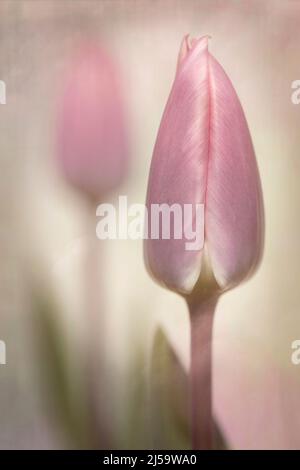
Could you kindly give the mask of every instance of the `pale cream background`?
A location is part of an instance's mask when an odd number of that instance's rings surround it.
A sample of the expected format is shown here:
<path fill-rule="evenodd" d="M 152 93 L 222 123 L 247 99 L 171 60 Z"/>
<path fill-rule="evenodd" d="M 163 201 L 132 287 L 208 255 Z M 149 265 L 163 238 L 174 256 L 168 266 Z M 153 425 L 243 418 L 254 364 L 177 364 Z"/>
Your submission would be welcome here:
<path fill-rule="evenodd" d="M 76 349 L 82 341 L 85 320 L 81 312 L 82 301 L 80 275 L 87 234 L 84 225 L 84 201 L 62 182 L 55 166 L 54 155 L 55 115 L 64 61 L 80 37 L 89 33 L 106 44 L 120 63 L 125 83 L 131 139 L 132 159 L 129 179 L 118 192 L 129 196 L 129 202 L 144 202 L 151 155 L 161 116 L 173 78 L 179 45 L 184 33 L 211 35 L 210 49 L 229 74 L 242 102 L 253 138 L 262 180 L 266 213 L 266 241 L 264 259 L 258 272 L 250 281 L 224 296 L 218 306 L 215 324 L 215 402 L 217 412 L 234 448 L 300 448 L 299 382 L 300 368 L 291 364 L 291 341 L 300 338 L 300 248 L 300 187 L 299 183 L 300 107 L 291 103 L 291 81 L 300 79 L 299 40 L 300 3 L 296 1 L 248 1 L 144 0 L 96 1 L 0 0 L 0 78 L 7 83 L 7 106 L 0 106 L 0 137 L 1 285 L 0 339 L 6 340 L 8 348 L 8 366 L 0 368 L 0 447 L 31 447 L 64 446 L 55 425 L 50 425 L 32 392 L 35 388 L 25 369 L 36 367 L 26 359 L 31 342 L 27 340 L 28 272 L 42 280 L 60 306 L 59 320 L 76 358 Z M 107 342 L 119 390 L 136 351 L 141 347 L 148 356 L 156 324 L 161 322 L 187 369 L 189 340 L 187 310 L 182 300 L 154 283 L 144 269 L 141 242 L 125 241 L 99 242 L 101 262 L 105 267 L 104 291 L 108 325 Z"/>

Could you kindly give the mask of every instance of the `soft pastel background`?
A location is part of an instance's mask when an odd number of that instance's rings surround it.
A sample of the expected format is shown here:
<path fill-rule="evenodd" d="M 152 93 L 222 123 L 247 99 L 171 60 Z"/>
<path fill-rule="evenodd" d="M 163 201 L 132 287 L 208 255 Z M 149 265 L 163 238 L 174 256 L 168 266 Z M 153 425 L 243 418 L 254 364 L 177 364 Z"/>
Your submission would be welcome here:
<path fill-rule="evenodd" d="M 56 321 L 68 358 L 68 371 L 74 384 L 80 374 L 80 362 L 86 318 L 82 309 L 82 262 L 88 230 L 85 226 L 85 203 L 61 178 L 55 165 L 55 126 L 61 75 L 65 62 L 80 39 L 89 36 L 106 45 L 120 65 L 125 86 L 132 157 L 130 173 L 126 182 L 111 198 L 116 202 L 118 194 L 127 194 L 130 202 L 144 202 L 152 150 L 162 113 L 174 75 L 179 45 L 184 34 L 211 35 L 210 49 L 229 74 L 242 102 L 253 138 L 263 185 L 266 213 L 266 239 L 264 259 L 258 272 L 251 280 L 223 297 L 218 306 L 215 323 L 214 352 L 214 401 L 216 417 L 232 448 L 300 448 L 300 367 L 291 363 L 291 341 L 300 338 L 300 217 L 300 107 L 291 103 L 291 82 L 300 78 L 299 46 L 300 42 L 300 5 L 299 1 L 265 0 L 155 0 L 0 0 L 0 78 L 7 84 L 7 105 L 0 105 L 0 338 L 7 343 L 7 366 L 0 366 L 0 448 L 62 448 L 76 446 L 56 417 L 57 406 L 51 388 L 40 378 L 48 375 L 48 363 L 38 351 L 37 336 L 42 334 L 37 317 L 33 315 L 37 290 L 52 305 L 51 318 Z M 156 285 L 144 269 L 141 241 L 99 241 L 99 260 L 105 273 L 102 287 L 106 328 L 105 342 L 110 360 L 114 414 L 121 430 L 117 447 L 151 446 L 147 419 L 141 411 L 148 402 L 147 384 L 151 349 L 156 328 L 159 323 L 176 350 L 184 369 L 188 369 L 189 331 L 186 307 L 180 298 Z"/>

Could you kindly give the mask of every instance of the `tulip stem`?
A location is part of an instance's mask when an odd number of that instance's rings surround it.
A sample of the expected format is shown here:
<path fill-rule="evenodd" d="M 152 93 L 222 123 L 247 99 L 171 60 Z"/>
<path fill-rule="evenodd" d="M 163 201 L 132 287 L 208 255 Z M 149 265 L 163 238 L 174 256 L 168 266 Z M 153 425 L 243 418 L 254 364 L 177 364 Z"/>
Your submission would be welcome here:
<path fill-rule="evenodd" d="M 105 377 L 105 356 L 104 351 L 105 329 L 103 324 L 104 320 L 104 314 L 100 295 L 101 287 L 101 283 L 99 267 L 99 244 L 95 232 L 94 204 L 89 208 L 88 219 L 88 235 L 86 251 L 85 267 L 86 283 L 85 316 L 86 328 L 86 383 L 88 420 L 90 424 L 91 436 L 90 446 L 95 449 L 100 448 L 106 448 L 108 445 L 107 437 L 108 433 L 105 409 L 106 388 Z M 102 324 L 100 329 L 100 319 Z"/>
<path fill-rule="evenodd" d="M 194 450 L 212 450 L 214 447 L 214 429 L 212 409 L 212 336 L 214 313 L 218 298 L 212 297 L 203 300 L 197 305 L 189 305 L 190 314 L 191 336 L 191 347 L 190 378 L 191 428 L 192 446 Z"/>

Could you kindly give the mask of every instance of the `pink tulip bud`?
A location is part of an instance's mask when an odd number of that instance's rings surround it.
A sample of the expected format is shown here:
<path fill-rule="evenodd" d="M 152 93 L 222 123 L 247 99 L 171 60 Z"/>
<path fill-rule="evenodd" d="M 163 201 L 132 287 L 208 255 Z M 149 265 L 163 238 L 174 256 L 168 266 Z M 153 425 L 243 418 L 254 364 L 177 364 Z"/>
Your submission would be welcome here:
<path fill-rule="evenodd" d="M 208 51 L 208 38 L 192 39 L 187 36 L 183 40 L 179 56 L 176 76 L 161 123 L 153 155 L 148 187 L 147 201 L 148 215 L 152 204 L 204 204 L 204 248 L 194 251 L 187 251 L 184 244 L 185 240 L 175 239 L 148 239 L 145 243 L 145 257 L 149 270 L 155 278 L 169 288 L 185 295 L 192 293 L 202 271 L 211 270 L 219 290 L 224 290 L 234 286 L 250 275 L 258 264 L 262 253 L 264 224 L 262 193 L 254 151 L 246 120 L 240 102 L 232 84 L 221 66 Z"/>
<path fill-rule="evenodd" d="M 87 44 L 82 46 L 72 62 L 66 77 L 59 118 L 58 147 L 58 154 L 63 173 L 68 181 L 77 188 L 83 191 L 91 198 L 98 199 L 117 186 L 121 181 L 127 168 L 128 150 L 124 110 L 119 73 L 109 55 L 102 49 L 94 44 Z"/>

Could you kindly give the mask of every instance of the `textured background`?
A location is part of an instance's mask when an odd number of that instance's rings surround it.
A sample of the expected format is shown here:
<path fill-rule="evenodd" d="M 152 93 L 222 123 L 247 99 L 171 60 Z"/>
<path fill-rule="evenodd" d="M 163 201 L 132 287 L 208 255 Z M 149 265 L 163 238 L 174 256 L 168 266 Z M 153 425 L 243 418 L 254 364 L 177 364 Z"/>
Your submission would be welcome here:
<path fill-rule="evenodd" d="M 69 347 L 72 365 L 76 364 L 86 317 L 82 314 L 81 267 L 87 233 L 83 202 L 61 179 L 54 164 L 56 111 L 63 63 L 82 36 L 91 35 L 106 44 L 120 64 L 127 92 L 128 120 L 131 133 L 132 158 L 130 175 L 118 194 L 128 194 L 130 202 L 144 202 L 152 150 L 162 113 L 174 75 L 179 45 L 184 34 L 211 35 L 210 49 L 228 73 L 242 102 L 252 135 L 263 185 L 266 214 L 266 241 L 264 259 L 258 272 L 250 281 L 224 296 L 218 306 L 215 324 L 214 375 L 214 394 L 216 414 L 233 448 L 300 448 L 300 416 L 298 412 L 300 385 L 300 368 L 291 364 L 291 341 L 300 338 L 300 247 L 300 158 L 300 107 L 291 103 L 291 82 L 300 78 L 299 46 L 300 42 L 300 5 L 298 1 L 136 0 L 56 0 L 0 0 L 0 78 L 7 84 L 7 104 L 0 108 L 0 336 L 7 343 L 8 365 L 0 367 L 0 448 L 66 447 L 60 427 L 49 415 L 47 401 L 39 386 L 36 372 L 40 358 L 34 351 L 34 327 L 31 315 L 31 285 L 37 281 L 57 305 L 55 315 Z M 182 299 L 154 284 L 144 269 L 141 242 L 124 241 L 99 242 L 99 255 L 105 274 L 101 282 L 105 305 L 107 346 L 121 415 L 126 402 L 126 376 L 138 380 L 132 368 L 138 357 L 141 363 L 138 374 L 146 374 L 151 343 L 156 325 L 160 322 L 175 347 L 184 366 L 188 368 L 189 335 L 187 311 Z"/>

